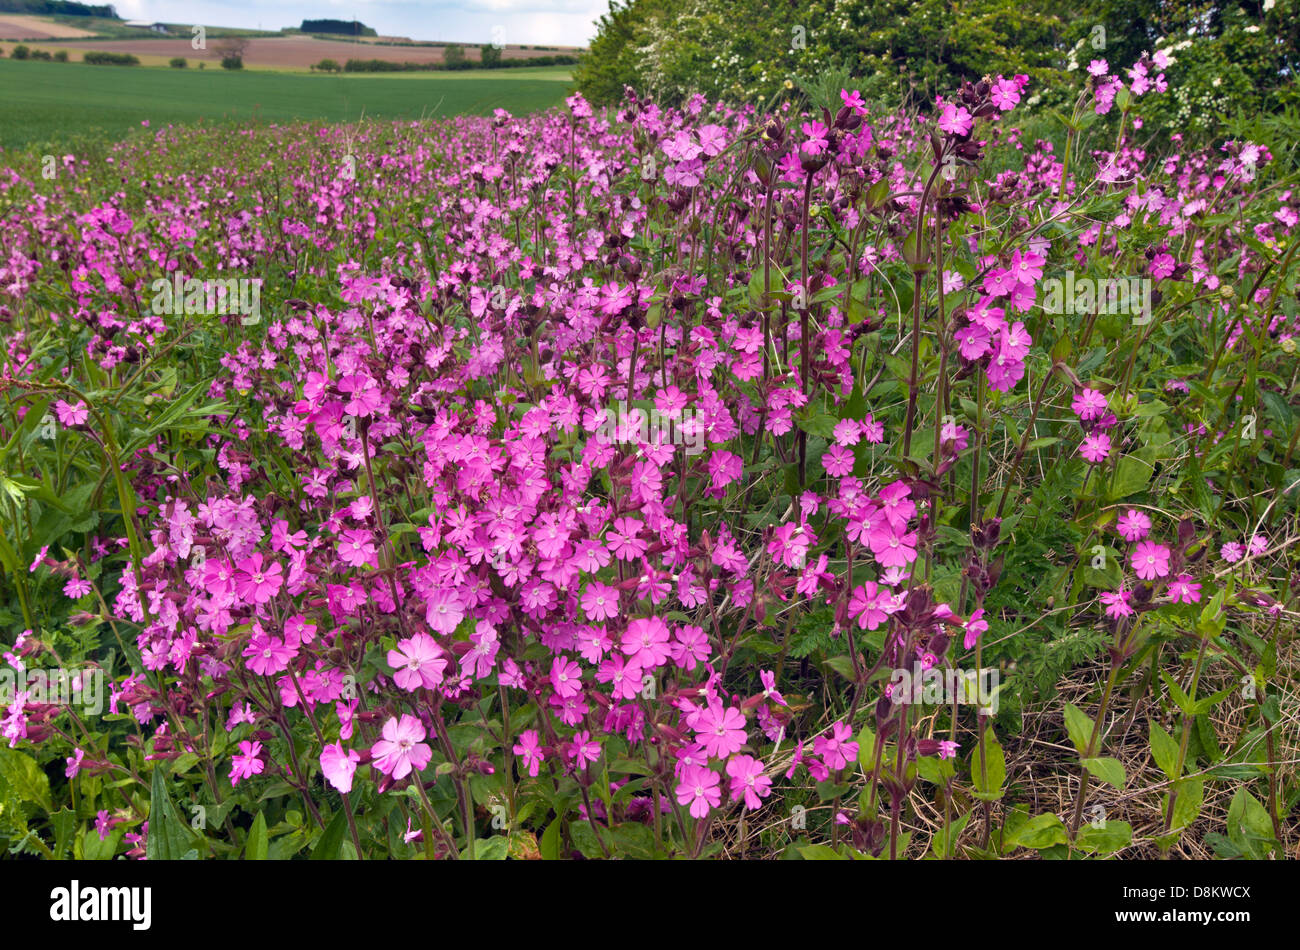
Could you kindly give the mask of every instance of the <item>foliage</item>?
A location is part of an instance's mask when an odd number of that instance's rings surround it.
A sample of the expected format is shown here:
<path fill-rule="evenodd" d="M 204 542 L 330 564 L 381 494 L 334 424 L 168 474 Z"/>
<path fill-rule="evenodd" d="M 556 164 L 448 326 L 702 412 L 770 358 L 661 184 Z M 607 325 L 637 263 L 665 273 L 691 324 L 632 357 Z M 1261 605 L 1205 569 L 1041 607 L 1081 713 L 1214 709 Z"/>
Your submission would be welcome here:
<path fill-rule="evenodd" d="M 582 92 L 596 102 L 616 103 L 625 85 L 677 104 L 696 93 L 738 102 L 771 102 L 790 86 L 822 81 L 836 66 L 847 69 L 865 98 L 924 108 L 958 83 L 997 74 L 1030 76 L 1043 108 L 1068 107 L 1087 80 L 1087 67 L 1094 58 L 1128 64 L 1164 48 L 1176 62 L 1166 73 L 1176 91 L 1173 97 L 1145 118 L 1151 131 L 1191 133 L 1199 138 L 1217 132 L 1223 113 L 1237 107 L 1266 115 L 1296 101 L 1295 79 L 1300 53 L 1300 17 L 1295 0 L 1252 0 L 1239 4 L 1089 0 L 1069 4 L 976 0 L 954 7 L 943 0 L 804 0 L 774 6 L 749 0 L 719 6 L 698 0 L 612 0 L 577 77 Z"/>
<path fill-rule="evenodd" d="M 88 64 L 101 65 L 135 66 L 140 64 L 140 59 L 132 54 L 124 53 L 116 53 L 105 51 L 90 51 L 83 54 L 83 62 Z"/>

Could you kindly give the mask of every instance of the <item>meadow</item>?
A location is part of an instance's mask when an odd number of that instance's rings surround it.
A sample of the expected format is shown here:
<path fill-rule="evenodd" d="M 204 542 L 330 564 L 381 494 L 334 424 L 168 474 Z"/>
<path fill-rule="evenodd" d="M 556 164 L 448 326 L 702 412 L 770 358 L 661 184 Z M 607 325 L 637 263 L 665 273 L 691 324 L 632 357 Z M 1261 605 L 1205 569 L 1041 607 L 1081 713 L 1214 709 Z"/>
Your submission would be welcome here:
<path fill-rule="evenodd" d="M 0 838 L 12 854 L 49 858 L 212 859 L 1278 859 L 1300 847 L 1300 571 L 1299 173 L 1281 150 L 1244 138 L 1189 142 L 1145 130 L 1145 116 L 1176 94 L 1166 51 L 1091 65 L 1083 83 L 1061 73 L 1058 141 L 1024 134 L 1036 85 L 1021 73 L 958 83 L 927 109 L 872 105 L 850 77 L 758 106 L 693 95 L 661 103 L 630 90 L 605 108 L 544 79 L 221 75 L 3 62 L 5 130 L 29 144 L 71 125 L 103 127 L 91 150 L 6 149 L 0 179 Z"/>
<path fill-rule="evenodd" d="M 507 72 L 466 71 L 457 73 L 386 75 L 309 75 L 260 70 L 224 71 L 211 64 L 206 70 L 124 67 L 0 59 L 0 146 L 9 150 L 35 143 L 66 141 L 76 137 L 120 139 L 147 121 L 153 126 L 187 123 L 284 122 L 301 119 L 352 123 L 364 117 L 390 119 L 489 114 L 496 108 L 507 107 L 522 114 L 555 106 L 563 100 L 570 73 L 565 67 L 524 68 Z"/>

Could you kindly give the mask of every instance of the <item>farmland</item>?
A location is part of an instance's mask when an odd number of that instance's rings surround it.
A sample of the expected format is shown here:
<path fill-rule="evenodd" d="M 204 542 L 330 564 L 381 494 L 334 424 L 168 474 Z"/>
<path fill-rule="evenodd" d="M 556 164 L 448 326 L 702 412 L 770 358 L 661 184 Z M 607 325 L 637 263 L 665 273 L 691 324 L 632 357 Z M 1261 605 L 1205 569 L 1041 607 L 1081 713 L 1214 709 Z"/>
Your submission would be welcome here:
<path fill-rule="evenodd" d="M 49 18 L 11 14 L 0 14 L 0 40 L 63 39 L 93 37 L 97 33 L 79 27 L 65 24 Z"/>
<path fill-rule="evenodd" d="M 174 123 L 283 122 L 301 118 L 346 123 L 364 116 L 375 118 L 418 118 L 422 116 L 485 115 L 502 106 L 521 113 L 548 108 L 562 101 L 570 74 L 563 68 L 409 74 L 310 76 L 263 71 L 181 70 L 107 67 L 1 59 L 0 64 L 0 144 L 8 150 L 33 142 L 53 141 L 100 133 L 116 139 L 148 122 L 155 127 Z"/>
<path fill-rule="evenodd" d="M 306 70 L 323 59 L 333 59 L 341 63 L 350 58 L 374 59 L 425 64 L 442 64 L 446 47 L 417 45 L 387 45 L 326 39 L 317 37 L 296 35 L 250 38 L 243 57 L 246 68 L 255 69 Z M 211 68 L 218 60 L 213 51 L 195 51 L 189 38 L 142 37 L 137 39 L 98 40 L 94 39 L 49 40 L 30 44 L 35 48 L 64 49 L 75 52 L 100 51 L 135 54 L 145 65 L 164 65 L 172 56 L 207 60 Z M 546 52 L 507 47 L 501 51 L 503 59 L 514 60 L 537 58 Z M 479 49 L 472 46 L 465 49 L 466 58 L 472 61 L 480 57 Z"/>

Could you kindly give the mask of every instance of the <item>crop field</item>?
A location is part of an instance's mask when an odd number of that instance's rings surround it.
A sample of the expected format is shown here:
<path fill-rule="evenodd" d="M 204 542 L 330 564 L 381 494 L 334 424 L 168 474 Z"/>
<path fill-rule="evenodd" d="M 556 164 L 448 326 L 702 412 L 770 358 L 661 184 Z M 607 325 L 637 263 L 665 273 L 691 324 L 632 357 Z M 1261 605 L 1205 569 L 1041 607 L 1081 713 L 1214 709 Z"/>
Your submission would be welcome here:
<path fill-rule="evenodd" d="M 431 74 L 306 76 L 266 71 L 176 70 L 66 64 L 0 59 L 0 145 L 8 150 L 36 142 L 57 141 L 83 135 L 102 135 L 118 139 L 147 121 L 154 127 L 183 123 L 284 122 L 300 118 L 352 123 L 363 116 L 388 119 L 490 114 L 493 109 L 507 106 L 521 113 L 552 107 L 564 99 L 570 70 L 560 67 L 488 72 L 482 71 Z"/>
<path fill-rule="evenodd" d="M 246 67 L 256 69 L 305 70 L 324 59 L 333 59 L 341 63 L 351 58 L 439 64 L 444 62 L 445 49 L 441 47 L 371 44 L 338 41 L 309 36 L 250 37 L 243 59 Z M 63 49 L 79 53 L 102 51 L 133 54 L 150 64 L 164 64 L 175 56 L 208 61 L 208 68 L 216 68 L 218 61 L 211 51 L 195 51 L 189 38 L 142 37 L 132 39 L 88 39 L 48 40 L 31 44 L 34 48 Z M 540 51 L 506 48 L 501 51 L 504 59 L 530 59 L 547 54 Z M 481 54 L 475 46 L 465 49 L 466 59 L 477 60 Z"/>
<path fill-rule="evenodd" d="M 64 24 L 49 18 L 11 14 L 0 14 L 0 40 L 61 39 L 90 37 L 97 35 L 92 31 Z"/>

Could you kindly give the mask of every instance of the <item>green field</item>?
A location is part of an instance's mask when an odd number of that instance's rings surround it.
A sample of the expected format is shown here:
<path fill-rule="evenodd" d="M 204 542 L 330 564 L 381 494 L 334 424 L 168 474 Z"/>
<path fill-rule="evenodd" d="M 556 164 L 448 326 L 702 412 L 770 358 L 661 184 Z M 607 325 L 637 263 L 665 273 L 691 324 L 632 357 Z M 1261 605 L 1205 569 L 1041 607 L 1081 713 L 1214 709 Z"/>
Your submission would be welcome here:
<path fill-rule="evenodd" d="M 307 75 L 266 71 L 183 70 L 17 61 L 0 58 L 0 147 L 12 149 L 40 143 L 66 141 L 92 133 L 117 139 L 139 129 L 144 119 L 154 128 L 168 124 L 254 120 L 280 122 L 301 119 L 347 122 L 361 118 L 413 118 L 488 113 L 500 106 L 518 115 L 561 104 L 569 87 L 567 67 L 439 74 L 365 75 Z"/>

